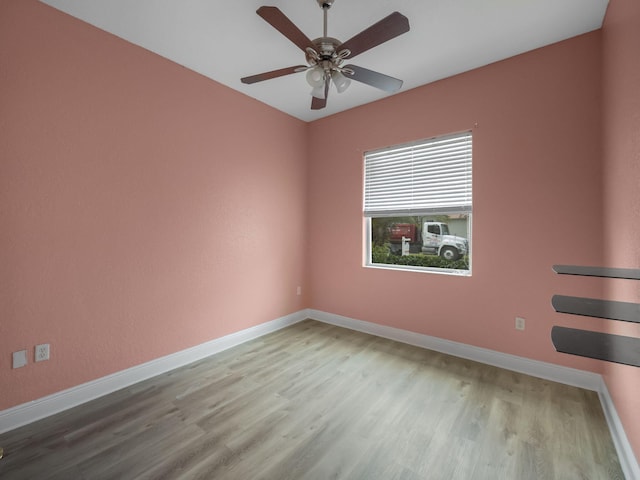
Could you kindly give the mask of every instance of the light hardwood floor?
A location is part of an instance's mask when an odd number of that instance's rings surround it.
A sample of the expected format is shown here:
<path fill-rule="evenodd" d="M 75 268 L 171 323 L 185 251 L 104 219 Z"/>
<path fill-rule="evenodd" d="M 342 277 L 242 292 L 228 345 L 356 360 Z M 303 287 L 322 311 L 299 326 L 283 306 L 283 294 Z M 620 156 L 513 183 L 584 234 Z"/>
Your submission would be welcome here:
<path fill-rule="evenodd" d="M 0 462 L 0 479 L 272 479 L 461 480 L 571 479 L 610 480 L 623 478 L 597 394 L 329 325 L 308 320 L 198 362 L 0 436 L 5 456 Z"/>

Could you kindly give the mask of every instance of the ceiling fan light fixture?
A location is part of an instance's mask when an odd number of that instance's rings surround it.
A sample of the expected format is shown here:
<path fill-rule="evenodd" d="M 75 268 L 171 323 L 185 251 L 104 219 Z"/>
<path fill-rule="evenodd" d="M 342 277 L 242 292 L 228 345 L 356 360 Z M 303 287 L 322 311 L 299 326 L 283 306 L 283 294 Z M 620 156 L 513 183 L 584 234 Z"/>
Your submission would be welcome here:
<path fill-rule="evenodd" d="M 338 93 L 343 93 L 349 86 L 352 81 L 345 76 L 340 72 L 335 70 L 331 74 L 331 78 L 333 83 L 336 87 Z"/>
<path fill-rule="evenodd" d="M 308 70 L 306 75 L 306 79 L 309 85 L 313 88 L 324 87 L 325 81 L 325 73 L 323 68 L 316 65 Z"/>

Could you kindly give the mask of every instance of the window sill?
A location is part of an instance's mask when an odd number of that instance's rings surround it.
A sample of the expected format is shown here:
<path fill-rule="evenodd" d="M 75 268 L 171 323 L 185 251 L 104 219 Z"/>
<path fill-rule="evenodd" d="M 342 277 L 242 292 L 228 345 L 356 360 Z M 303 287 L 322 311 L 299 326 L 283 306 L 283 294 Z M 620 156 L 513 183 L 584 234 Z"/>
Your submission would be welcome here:
<path fill-rule="evenodd" d="M 423 267 L 388 264 L 380 264 L 370 263 L 363 266 L 367 268 L 382 270 L 389 270 L 420 273 L 426 273 L 446 275 L 461 277 L 471 277 L 472 275 L 471 270 L 465 270 L 451 269 L 427 267 Z"/>

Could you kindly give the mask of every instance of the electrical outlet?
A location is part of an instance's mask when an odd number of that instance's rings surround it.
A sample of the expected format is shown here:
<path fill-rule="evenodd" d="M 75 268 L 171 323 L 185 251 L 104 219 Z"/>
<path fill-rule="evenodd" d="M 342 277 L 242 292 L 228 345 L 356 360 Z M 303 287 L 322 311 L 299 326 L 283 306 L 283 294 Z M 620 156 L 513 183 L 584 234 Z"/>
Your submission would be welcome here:
<path fill-rule="evenodd" d="M 298 286 L 296 292 L 298 296 L 301 295 L 301 286 Z"/>
<path fill-rule="evenodd" d="M 39 344 L 41 345 L 36 345 L 35 350 L 35 362 L 46 361 L 44 360 L 49 360 L 50 356 L 50 345 L 48 344 Z"/>
<path fill-rule="evenodd" d="M 13 352 L 13 365 L 12 365 L 14 369 L 22 367 L 27 365 L 27 350 L 20 350 L 22 351 Z"/>
<path fill-rule="evenodd" d="M 525 319 L 521 317 L 516 317 L 515 320 L 515 328 L 518 330 L 525 330 Z"/>

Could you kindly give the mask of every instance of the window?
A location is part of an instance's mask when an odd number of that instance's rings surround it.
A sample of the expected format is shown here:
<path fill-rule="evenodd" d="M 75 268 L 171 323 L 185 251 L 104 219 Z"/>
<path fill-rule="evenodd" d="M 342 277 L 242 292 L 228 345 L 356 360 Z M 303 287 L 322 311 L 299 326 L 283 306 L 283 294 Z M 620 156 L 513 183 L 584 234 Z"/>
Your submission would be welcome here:
<path fill-rule="evenodd" d="M 471 275 L 472 162 L 472 132 L 443 136 L 365 153 L 364 214 L 367 223 L 366 266 L 426 271 L 464 275 Z"/>

